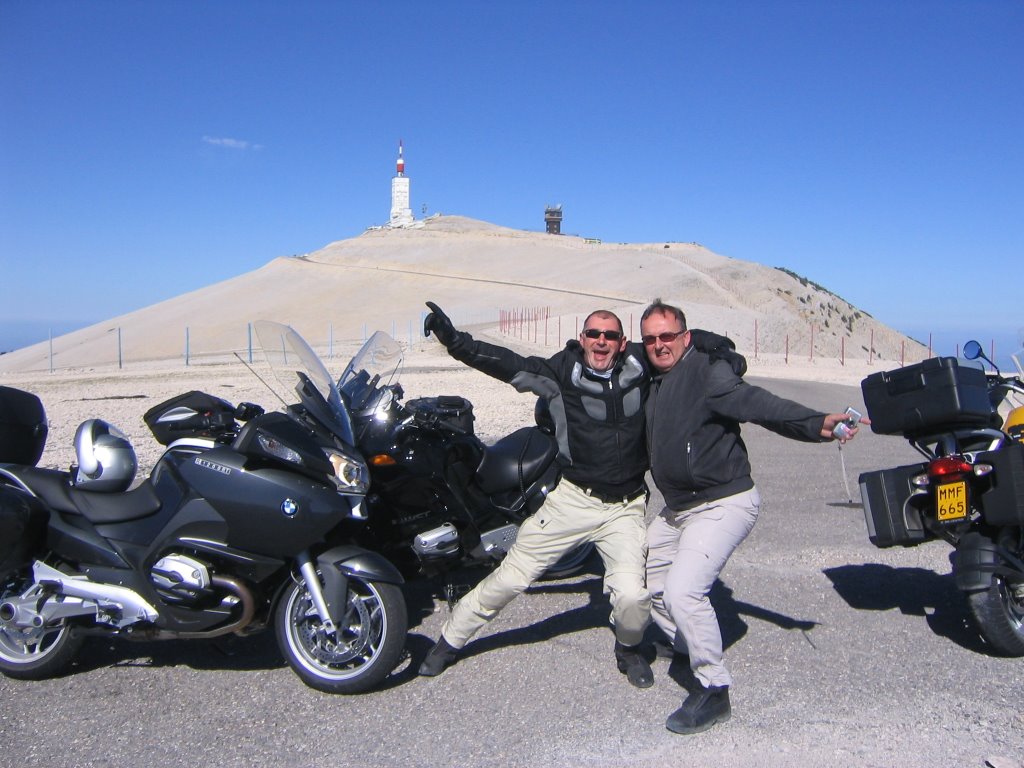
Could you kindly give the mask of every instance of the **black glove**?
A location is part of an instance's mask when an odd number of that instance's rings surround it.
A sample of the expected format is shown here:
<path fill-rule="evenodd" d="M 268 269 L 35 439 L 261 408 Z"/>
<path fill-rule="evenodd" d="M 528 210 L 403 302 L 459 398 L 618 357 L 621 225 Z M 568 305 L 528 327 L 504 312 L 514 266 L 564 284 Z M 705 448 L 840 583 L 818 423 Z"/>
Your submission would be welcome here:
<path fill-rule="evenodd" d="M 446 347 L 454 343 L 457 337 L 457 332 L 450 319 L 439 306 L 429 301 L 425 303 L 431 311 L 424 319 L 424 336 L 429 336 L 432 332 L 440 343 Z"/>

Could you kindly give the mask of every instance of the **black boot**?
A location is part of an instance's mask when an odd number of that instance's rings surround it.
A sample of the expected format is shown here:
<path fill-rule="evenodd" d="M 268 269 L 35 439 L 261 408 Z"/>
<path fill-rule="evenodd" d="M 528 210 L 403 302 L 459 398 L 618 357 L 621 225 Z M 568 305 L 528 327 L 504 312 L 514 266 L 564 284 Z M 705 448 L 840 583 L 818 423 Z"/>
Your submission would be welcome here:
<path fill-rule="evenodd" d="M 435 676 L 439 675 L 454 662 L 459 650 L 450 645 L 442 635 L 425 657 L 418 670 L 420 676 Z"/>
<path fill-rule="evenodd" d="M 614 650 L 618 670 L 626 675 L 631 685 L 638 688 L 650 688 L 654 683 L 653 673 L 648 662 L 641 654 L 639 646 L 626 646 L 616 640 Z"/>
<path fill-rule="evenodd" d="M 672 732 L 682 734 L 692 734 L 707 730 L 718 723 L 727 721 L 731 716 L 731 709 L 728 690 L 728 686 L 716 686 L 706 687 L 702 686 L 699 690 L 689 694 L 680 708 L 671 714 L 666 722 L 666 727 Z"/>
<path fill-rule="evenodd" d="M 650 642 L 656 658 L 666 659 L 673 663 L 682 663 L 689 666 L 689 657 L 687 653 L 678 651 L 671 645 L 656 639 Z"/>

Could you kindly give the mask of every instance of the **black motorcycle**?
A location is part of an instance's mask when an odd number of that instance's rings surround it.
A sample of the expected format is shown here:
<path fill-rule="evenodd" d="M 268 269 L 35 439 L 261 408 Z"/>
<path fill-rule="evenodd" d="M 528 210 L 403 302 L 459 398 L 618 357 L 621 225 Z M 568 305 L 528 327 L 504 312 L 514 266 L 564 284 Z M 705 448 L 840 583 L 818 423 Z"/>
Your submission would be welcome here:
<path fill-rule="evenodd" d="M 874 433 L 904 436 L 925 458 L 924 462 L 860 475 L 860 483 L 870 541 L 879 547 L 912 546 L 939 538 L 954 547 L 953 568 L 955 583 L 965 595 L 978 630 L 995 651 L 1009 656 L 1024 656 L 1024 436 L 1020 429 L 1024 420 L 1022 372 L 1004 377 L 984 355 L 978 342 L 966 343 L 963 354 L 969 359 L 983 358 L 994 371 L 963 365 L 953 357 L 932 358 L 898 370 L 873 374 L 862 380 L 862 390 Z M 997 412 L 1005 400 L 1010 411 L 1004 420 Z"/>
<path fill-rule="evenodd" d="M 404 392 L 399 380 L 403 360 L 402 349 L 389 335 L 378 331 L 366 342 L 341 375 L 337 385 L 352 415 L 356 445 L 369 464 L 371 484 L 366 500 L 368 522 L 363 543 L 384 554 L 407 574 L 437 575 L 467 566 L 494 565 L 503 558 L 515 541 L 520 524 L 538 509 L 560 478 L 554 431 L 539 400 L 536 426 L 526 426 L 487 446 L 475 435 L 472 403 L 460 396 L 423 397 L 403 402 Z M 546 572 L 545 578 L 561 578 L 580 569 L 594 550 L 590 544 L 574 549 Z"/>
<path fill-rule="evenodd" d="M 45 416 L 37 397 L 8 388 L 0 399 L 0 413 L 16 411 L 21 422 L 1 431 L 0 456 L 15 463 L 0 463 L 0 671 L 11 678 L 40 679 L 56 675 L 71 662 L 83 640 L 92 635 L 140 640 L 211 638 L 230 633 L 249 634 L 273 624 L 280 651 L 305 684 L 330 693 L 355 693 L 377 685 L 394 669 L 404 648 L 407 620 L 400 572 L 382 556 L 354 544 L 366 522 L 367 466 L 354 446 L 352 421 L 343 400 L 319 358 L 292 329 L 275 323 L 256 323 L 256 333 L 277 375 L 289 378 L 300 401 L 277 413 L 247 404 L 236 407 L 201 393 L 190 393 L 152 408 L 145 418 L 158 440 L 168 446 L 147 479 L 127 491 L 135 472 L 134 453 L 124 437 L 99 420 L 86 421 L 76 437 L 77 465 L 67 472 L 36 467 L 45 437 Z"/>

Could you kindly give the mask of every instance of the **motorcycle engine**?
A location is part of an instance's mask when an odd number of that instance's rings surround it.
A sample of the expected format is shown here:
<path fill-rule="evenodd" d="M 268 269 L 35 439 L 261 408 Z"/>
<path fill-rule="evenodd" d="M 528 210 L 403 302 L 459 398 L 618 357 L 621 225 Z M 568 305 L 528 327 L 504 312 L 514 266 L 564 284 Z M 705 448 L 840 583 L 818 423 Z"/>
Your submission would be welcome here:
<path fill-rule="evenodd" d="M 439 527 L 419 534 L 414 539 L 412 548 L 421 561 L 428 561 L 457 556 L 460 543 L 459 531 L 450 523 L 445 523 Z"/>
<path fill-rule="evenodd" d="M 163 557 L 153 565 L 150 576 L 151 580 L 161 597 L 169 602 L 192 602 L 209 593 L 210 577 L 208 566 L 200 561 L 182 554 L 172 554 Z"/>

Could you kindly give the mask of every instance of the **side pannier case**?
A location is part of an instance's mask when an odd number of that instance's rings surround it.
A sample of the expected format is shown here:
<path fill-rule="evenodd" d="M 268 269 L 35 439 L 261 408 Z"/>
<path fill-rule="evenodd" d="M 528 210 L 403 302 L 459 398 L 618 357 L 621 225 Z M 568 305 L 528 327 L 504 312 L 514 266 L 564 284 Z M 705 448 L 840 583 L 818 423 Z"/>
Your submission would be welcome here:
<path fill-rule="evenodd" d="M 27 563 L 37 548 L 44 544 L 48 517 L 38 500 L 16 488 L 0 485 L 0 583 L 11 573 Z"/>
<path fill-rule="evenodd" d="M 880 548 L 895 546 L 911 546 L 933 538 L 933 534 L 926 528 L 919 510 L 910 502 L 915 490 L 910 481 L 913 476 L 927 471 L 924 463 L 898 467 L 861 474 L 859 481 L 865 517 L 870 542 Z"/>
<path fill-rule="evenodd" d="M 9 463 L 33 466 L 39 461 L 44 449 L 48 432 L 48 427 L 44 408 L 39 398 L 34 394 L 10 387 L 0 386 L 0 463 Z"/>

